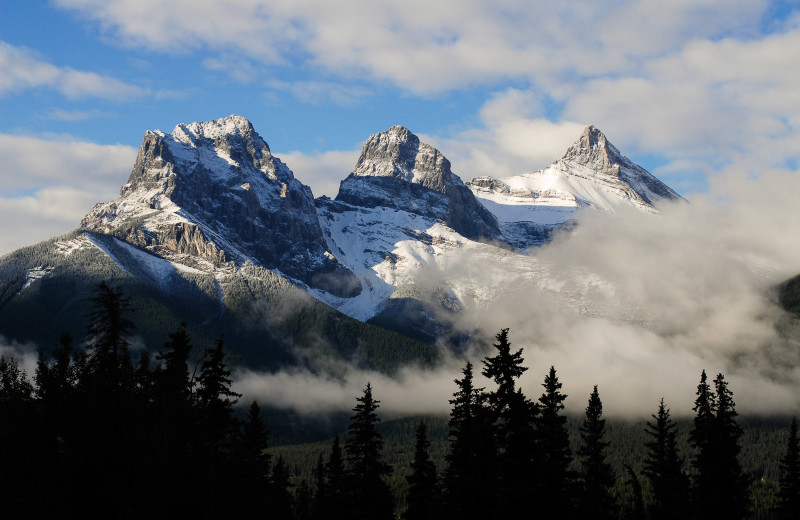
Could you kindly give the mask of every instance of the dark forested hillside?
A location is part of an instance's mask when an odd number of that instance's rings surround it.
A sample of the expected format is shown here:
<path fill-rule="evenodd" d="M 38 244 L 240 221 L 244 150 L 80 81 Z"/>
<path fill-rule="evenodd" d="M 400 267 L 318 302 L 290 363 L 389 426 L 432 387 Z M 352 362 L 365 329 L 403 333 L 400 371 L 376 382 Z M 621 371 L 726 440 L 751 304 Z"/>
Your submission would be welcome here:
<path fill-rule="evenodd" d="M 595 386 L 582 416 L 566 416 L 557 368 L 551 367 L 536 401 L 525 395 L 516 381 L 526 368 L 521 349 L 512 349 L 507 328 L 498 333 L 492 354 L 481 360 L 483 374 L 494 382 L 488 389 L 473 386 L 473 364 L 467 361 L 462 378 L 454 381 L 450 417 L 381 418 L 380 391 L 367 381 L 349 416 L 333 416 L 326 429 L 308 419 L 288 421 L 286 412 L 261 409 L 257 402 L 241 403 L 233 385 L 226 341 L 223 335 L 200 344 L 184 323 L 175 324 L 155 352 L 140 350 L 133 356 L 134 302 L 120 289 L 101 283 L 88 299 L 81 342 L 64 330 L 50 352 L 41 351 L 34 374 L 25 374 L 14 358 L 0 357 L 0 499 L 8 517 L 57 518 L 216 518 L 265 517 L 290 520 L 352 519 L 515 518 L 663 518 L 690 517 L 747 519 L 792 518 L 800 496 L 800 454 L 795 422 L 787 417 L 739 419 L 730 387 L 723 374 L 701 375 L 691 417 L 673 421 L 663 400 L 651 419 L 631 422 L 604 419 L 601 396 Z M 296 443 L 296 439 L 322 439 L 311 443 Z"/>
<path fill-rule="evenodd" d="M 15 252 L 0 259 L 0 335 L 8 341 L 34 344 L 49 351 L 62 331 L 69 331 L 74 338 L 82 339 L 91 296 L 100 282 L 106 281 L 122 290 L 131 303 L 135 328 L 132 332 L 132 341 L 155 352 L 176 323 L 186 322 L 189 332 L 200 347 L 212 346 L 213 338 L 225 335 L 232 362 L 255 368 L 275 369 L 281 365 L 303 363 L 315 369 L 331 358 L 349 361 L 389 373 L 408 363 L 433 364 L 437 358 L 437 350 L 431 345 L 373 325 L 359 322 L 310 297 L 273 272 L 253 264 L 221 278 L 207 273 L 177 271 L 168 273 L 162 278 L 151 280 L 152 274 L 132 272 L 149 257 L 142 252 L 138 261 L 124 261 L 125 255 L 135 255 L 130 249 L 121 247 L 109 237 L 98 235 L 91 237 L 113 253 L 125 270 L 95 247 L 77 247 L 67 254 L 62 252 L 64 245 L 87 240 L 84 233 L 74 232 Z"/>

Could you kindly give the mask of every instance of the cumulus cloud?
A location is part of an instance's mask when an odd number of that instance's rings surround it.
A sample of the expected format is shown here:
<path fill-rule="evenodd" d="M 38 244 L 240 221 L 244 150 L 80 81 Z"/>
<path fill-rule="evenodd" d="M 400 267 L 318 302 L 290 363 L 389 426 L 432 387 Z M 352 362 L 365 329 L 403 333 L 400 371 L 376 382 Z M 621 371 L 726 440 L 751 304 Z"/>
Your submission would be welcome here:
<path fill-rule="evenodd" d="M 633 70 L 650 57 L 660 56 L 694 39 L 717 38 L 729 31 L 755 32 L 766 3 L 736 0 L 724 2 L 673 2 L 666 4 L 643 0 L 615 1 L 601 5 L 585 0 L 564 5 L 542 2 L 509 1 L 500 6 L 488 1 L 430 3 L 416 0 L 398 5 L 354 0 L 333 4 L 316 0 L 240 0 L 234 9 L 220 2 L 179 0 L 165 6 L 153 0 L 131 3 L 124 0 L 58 0 L 56 4 L 91 19 L 124 44 L 166 52 L 182 52 L 206 47 L 222 53 L 235 50 L 269 64 L 300 56 L 324 70 L 357 75 L 365 73 L 418 92 L 455 88 L 466 83 L 491 82 L 499 79 L 548 77 L 554 80 L 575 73 L 585 76 Z"/>
<path fill-rule="evenodd" d="M 69 67 L 60 67 L 47 62 L 30 49 L 13 46 L 0 40 L 0 96 L 29 89 L 44 88 L 54 90 L 71 99 L 98 98 L 119 101 L 141 98 L 153 92 L 148 89 L 125 83 L 117 79 L 92 72 L 76 70 Z"/>
<path fill-rule="evenodd" d="M 371 93 L 366 87 L 323 81 L 301 81 L 289 82 L 277 80 L 269 80 L 265 85 L 274 90 L 288 92 L 300 102 L 311 105 L 331 104 L 342 106 L 351 106 L 360 102 Z"/>
<path fill-rule="evenodd" d="M 18 248 L 76 228 L 81 219 L 95 203 L 113 199 L 128 176 L 136 155 L 136 148 L 120 145 L 101 145 L 59 137 L 46 138 L 1 134 L 0 139 L 0 171 L 8 173 L 0 178 L 0 221 L 15 223 L 6 228 L 0 240 L 0 255 Z"/>
<path fill-rule="evenodd" d="M 465 309 L 455 326 L 472 334 L 475 349 L 462 357 L 448 358 L 435 370 L 405 369 L 396 379 L 351 368 L 332 377 L 301 371 L 266 375 L 247 372 L 238 377 L 239 390 L 258 401 L 312 413 L 328 408 L 348 410 L 368 379 L 373 383 L 375 395 L 385 403 L 387 413 L 447 413 L 449 399 L 466 358 L 478 366 L 496 332 L 507 326 L 514 348 L 524 348 L 525 365 L 531 368 L 520 381 L 527 396 L 537 398 L 542 392 L 541 384 L 550 365 L 555 365 L 568 397 L 568 411 L 580 414 L 594 385 L 598 384 L 606 412 L 613 416 L 640 417 L 652 414 L 663 396 L 675 415 L 689 415 L 701 370 L 726 373 L 741 413 L 800 413 L 800 326 L 776 305 L 775 285 L 800 271 L 800 244 L 790 238 L 800 234 L 800 207 L 792 201 L 800 187 L 796 172 L 773 169 L 754 178 L 747 169 L 731 169 L 712 179 L 709 193 L 662 209 L 658 215 L 635 211 L 607 214 L 589 211 L 579 215 L 579 227 L 527 255 L 530 270 L 520 269 L 520 257 L 485 255 L 488 246 L 464 250 L 444 267 L 434 258 L 427 267 L 422 259 L 418 279 L 428 278 L 428 286 L 455 281 Z M 488 302 L 464 298 L 463 288 L 475 284 L 496 288 L 498 296 Z M 493 386 L 487 381 L 478 381 L 478 385 Z"/>
<path fill-rule="evenodd" d="M 299 180 L 310 186 L 315 197 L 326 195 L 333 199 L 338 192 L 339 184 L 353 170 L 361 150 L 351 150 L 349 151 L 332 151 L 316 154 L 308 154 L 300 152 L 276 153 L 290 168 Z"/>
<path fill-rule="evenodd" d="M 773 9 L 769 2 L 744 0 L 655 2 L 651 0 L 617 0 L 600 4 L 587 0 L 563 4 L 512 0 L 501 7 L 485 0 L 452 3 L 415 1 L 393 4 L 352 0 L 333 4 L 316 0 L 237 0 L 235 10 L 222 2 L 178 0 L 166 6 L 152 0 L 131 3 L 125 0 L 59 0 L 55 3 L 99 24 L 105 33 L 123 44 L 164 52 L 208 51 L 207 68 L 229 70 L 242 81 L 253 81 L 262 66 L 301 66 L 313 78 L 296 81 L 273 80 L 269 88 L 288 92 L 305 103 L 353 104 L 371 89 L 389 83 L 410 94 L 427 96 L 480 84 L 491 88 L 513 80 L 518 87 L 500 92 L 484 107 L 474 128 L 459 128 L 431 138 L 455 164 L 458 158 L 463 178 L 494 172 L 502 176 L 540 168 L 556 158 L 575 137 L 577 126 L 595 123 L 630 153 L 667 159 L 655 173 L 684 184 L 686 190 L 704 189 L 703 181 L 689 182 L 683 165 L 717 169 L 738 156 L 747 156 L 753 164 L 796 162 L 800 103 L 797 67 L 800 32 L 797 15 L 768 21 Z"/>

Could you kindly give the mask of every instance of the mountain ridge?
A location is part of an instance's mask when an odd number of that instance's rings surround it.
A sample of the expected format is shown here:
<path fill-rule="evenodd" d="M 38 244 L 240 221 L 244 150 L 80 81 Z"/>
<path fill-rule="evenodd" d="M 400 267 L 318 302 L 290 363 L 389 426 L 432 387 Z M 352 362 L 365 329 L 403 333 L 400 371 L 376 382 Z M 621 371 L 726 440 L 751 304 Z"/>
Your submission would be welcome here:
<path fill-rule="evenodd" d="M 317 198 L 272 151 L 246 118 L 231 116 L 217 120 L 176 125 L 172 133 L 146 131 L 130 177 L 115 200 L 93 206 L 70 239 L 42 243 L 43 254 L 0 257 L 0 267 L 15 274 L 2 279 L 0 313 L 37 294 L 36 287 L 52 287 L 56 280 L 78 277 L 82 267 L 73 262 L 100 262 L 107 276 L 143 288 L 167 302 L 158 305 L 196 307 L 197 318 L 209 323 L 230 320 L 258 321 L 259 298 L 269 302 L 280 297 L 261 288 L 264 277 L 279 279 L 349 317 L 379 325 L 430 343 L 452 332 L 451 323 L 464 308 L 491 304 L 513 280 L 530 280 L 546 288 L 549 269 L 524 251 L 547 242 L 557 229 L 568 229 L 579 207 L 614 210 L 599 203 L 608 199 L 656 212 L 650 191 L 636 199 L 626 178 L 637 180 L 645 171 L 622 156 L 596 128 L 590 126 L 545 177 L 574 182 L 545 187 L 485 177 L 465 184 L 452 170 L 449 159 L 399 124 L 368 138 L 351 173 L 342 180 L 336 199 Z M 474 272 L 468 266 L 477 259 L 484 268 Z M 585 191 L 574 195 L 563 191 L 573 186 Z M 536 177 L 536 172 L 516 177 L 523 180 Z M 82 251 L 71 257 L 65 251 Z M 196 301 L 181 304 L 188 296 Z"/>

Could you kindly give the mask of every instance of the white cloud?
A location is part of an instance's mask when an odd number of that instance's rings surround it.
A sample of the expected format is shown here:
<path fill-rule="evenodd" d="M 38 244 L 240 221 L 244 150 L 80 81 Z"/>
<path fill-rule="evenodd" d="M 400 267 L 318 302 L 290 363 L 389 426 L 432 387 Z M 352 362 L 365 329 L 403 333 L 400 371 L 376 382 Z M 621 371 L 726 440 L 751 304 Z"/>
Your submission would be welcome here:
<path fill-rule="evenodd" d="M 299 152 L 281 153 L 276 153 L 292 170 L 298 180 L 310 186 L 315 197 L 326 195 L 334 199 L 338 191 L 340 181 L 352 172 L 361 150 L 352 150 L 350 151 L 331 151 L 318 154 L 307 154 Z"/>
<path fill-rule="evenodd" d="M 351 106 L 361 102 L 371 94 L 369 90 L 360 86 L 351 86 L 333 82 L 317 81 L 302 81 L 288 82 L 277 80 L 270 80 L 265 83 L 269 88 L 279 91 L 288 91 L 294 98 L 303 103 L 311 105 L 321 105 L 330 103 L 341 106 Z"/>
<path fill-rule="evenodd" d="M 68 67 L 59 67 L 45 61 L 30 50 L 22 47 L 16 47 L 0 41 L 0 95 L 38 88 L 47 88 L 57 91 L 71 99 L 96 98 L 114 100 L 125 100 L 141 98 L 151 93 L 150 90 L 128 84 L 114 78 L 90 72 L 76 70 Z"/>
<path fill-rule="evenodd" d="M 0 242 L 0 255 L 16 249 L 73 229 L 78 226 L 80 220 L 95 203 L 113 199 L 129 174 L 136 157 L 136 148 L 119 145 L 101 145 L 61 138 L 41 138 L 0 134 L 0 170 L 5 173 L 0 179 L 0 221 L 14 224 L 6 227 Z"/>
<path fill-rule="evenodd" d="M 693 39 L 716 38 L 732 30 L 745 34 L 755 31 L 766 3 L 738 0 L 719 2 L 682 1 L 666 3 L 649 0 L 617 1 L 600 4 L 587 0 L 565 4 L 511 0 L 500 6 L 493 2 L 477 0 L 431 3 L 418 0 L 397 4 L 356 0 L 333 3 L 316 0 L 237 0 L 234 4 L 214 1 L 178 0 L 165 5 L 154 0 L 58 0 L 56 5 L 76 11 L 94 21 L 125 44 L 166 52 L 181 52 L 206 48 L 221 52 L 238 51 L 268 64 L 299 57 L 335 74 L 368 75 L 419 92 L 456 88 L 471 83 L 493 82 L 500 79 L 548 77 L 554 79 L 573 73 L 585 76 L 633 70 L 643 61 L 672 51 Z"/>

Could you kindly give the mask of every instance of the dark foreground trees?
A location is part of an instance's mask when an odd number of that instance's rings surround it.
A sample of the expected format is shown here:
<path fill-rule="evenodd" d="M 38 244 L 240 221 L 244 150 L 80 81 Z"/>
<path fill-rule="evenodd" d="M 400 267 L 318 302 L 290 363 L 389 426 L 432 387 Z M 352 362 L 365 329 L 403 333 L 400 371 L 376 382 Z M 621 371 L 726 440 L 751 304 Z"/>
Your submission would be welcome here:
<path fill-rule="evenodd" d="M 721 373 L 710 384 L 704 372 L 698 386 L 691 442 L 696 451 L 688 476 L 677 448 L 676 427 L 663 400 L 645 429 L 648 437 L 641 475 L 630 468 L 616 476 L 606 458 L 606 424 L 597 386 L 588 398 L 574 462 L 563 413 L 566 398 L 554 366 L 545 375 L 542 394 L 535 402 L 527 398 L 518 382 L 525 368 L 521 349 L 512 351 L 507 329 L 497 335 L 493 353 L 482 361 L 489 391 L 475 384 L 472 363 L 467 363 L 450 402 L 449 443 L 441 482 L 431 459 L 427 427 L 418 425 L 411 473 L 399 476 L 408 483 L 407 508 L 397 511 L 388 481 L 392 468 L 385 462 L 378 415 L 379 403 L 369 382 L 356 402 L 344 446 L 336 436 L 328 452 L 316 459 L 315 477 L 308 482 L 295 482 L 298 467 L 268 453 L 269 435 L 254 401 L 241 421 L 234 408 L 239 396 L 233 390 L 222 339 L 205 352 L 196 353 L 184 326 L 177 327 L 154 360 L 145 352 L 134 366 L 129 351 L 130 309 L 119 291 L 101 287 L 85 343 L 76 345 L 69 336 L 62 336 L 51 357 L 40 354 L 33 385 L 15 361 L 0 357 L 0 496 L 4 516 L 40 518 L 264 518 L 300 520 L 389 519 L 401 514 L 405 519 L 568 518 L 747 518 L 748 510 L 747 480 L 738 461 L 742 431 L 737 422 L 733 395 Z M 780 518 L 793 518 L 800 502 L 800 448 L 796 421 L 792 421 L 785 455 L 781 461 Z M 627 482 L 630 492 L 621 511 L 612 498 Z"/>
<path fill-rule="evenodd" d="M 695 470 L 693 477 L 692 493 L 693 511 L 698 518 L 709 518 L 713 517 L 733 519 L 747 518 L 750 509 L 748 491 L 749 479 L 742 470 L 738 458 L 741 448 L 739 442 L 742 432 L 735 419 L 737 414 L 733 397 L 722 374 L 718 374 L 714 381 L 714 391 L 709 384 L 704 370 L 701 377 L 693 410 L 696 414 L 690 440 L 697 452 L 692 464 Z"/>

